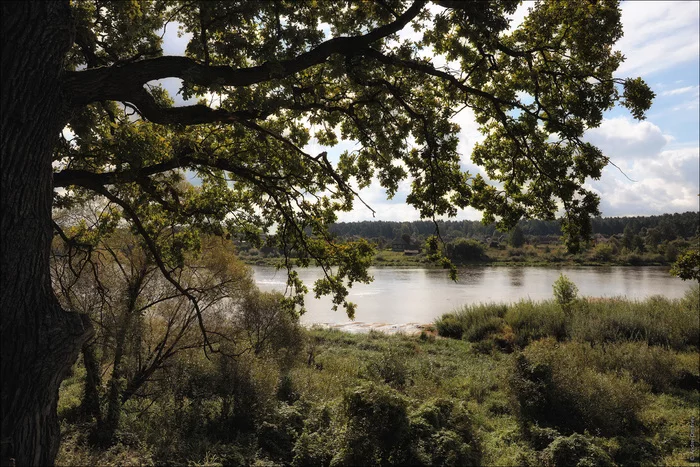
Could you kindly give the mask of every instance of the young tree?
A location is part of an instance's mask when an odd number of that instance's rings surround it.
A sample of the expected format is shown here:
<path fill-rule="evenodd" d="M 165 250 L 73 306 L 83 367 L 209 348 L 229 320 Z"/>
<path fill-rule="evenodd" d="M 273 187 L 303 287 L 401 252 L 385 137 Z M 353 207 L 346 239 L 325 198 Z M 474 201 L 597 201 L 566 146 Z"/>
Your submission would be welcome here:
<path fill-rule="evenodd" d="M 512 230 L 509 235 L 509 241 L 511 245 L 516 248 L 520 248 L 525 242 L 524 234 L 520 226 L 516 225 Z"/>
<path fill-rule="evenodd" d="M 258 295 L 249 269 L 235 257 L 232 243 L 221 239 L 205 238 L 199 254 L 187 254 L 181 266 L 171 272 L 186 291 L 195 296 L 200 315 L 187 296 L 178 290 L 161 275 L 151 255 L 139 239 L 128 232 L 117 230 L 102 238 L 83 223 L 77 226 L 56 225 L 64 236 L 71 235 L 70 242 L 57 241 L 52 251 L 52 277 L 57 297 L 63 307 L 88 315 L 95 325 L 95 338 L 83 345 L 83 359 L 87 373 L 83 403 L 84 414 L 96 420 L 95 439 L 101 444 L 110 445 L 118 428 L 123 405 L 133 397 L 176 355 L 184 350 L 203 347 L 207 341 L 237 341 L 234 319 L 240 314 L 235 306 Z M 101 390 L 103 368 L 110 368 L 105 391 Z M 84 248 L 90 240 L 97 243 L 90 249 L 74 248 L 79 241 Z M 266 339 L 260 339 L 261 343 L 250 344 L 251 351 L 261 347 Z M 266 321 L 265 333 L 272 333 L 275 329 Z M 100 225 L 98 216 L 94 216 L 92 226 Z M 202 332 L 198 329 L 198 318 L 201 318 Z M 107 406 L 102 414 L 101 405 Z"/>
<path fill-rule="evenodd" d="M 80 315 L 62 309 L 52 293 L 49 274 L 53 208 L 100 196 L 121 208 L 121 216 L 143 239 L 161 273 L 176 286 L 169 272 L 183 248 L 178 235 L 158 244 L 151 237 L 165 223 L 196 225 L 207 232 L 233 235 L 298 254 L 300 264 L 320 263 L 328 274 L 315 286 L 316 293 L 332 293 L 335 305 L 346 305 L 347 283 L 366 280 L 371 248 L 367 243 L 336 245 L 326 229 L 338 210 L 351 210 L 356 199 L 352 182 L 363 188 L 376 178 L 391 197 L 404 177 L 412 176 L 412 191 L 406 200 L 425 217 L 451 215 L 468 206 L 483 210 L 486 221 L 498 218 L 503 231 L 523 217 L 552 218 L 560 205 L 567 211 L 563 228 L 573 249 L 590 230 L 589 216 L 597 212 L 597 197 L 582 187 L 588 177 L 599 177 L 609 158 L 581 139 L 585 129 L 599 125 L 604 111 L 619 102 L 641 119 L 654 95 L 642 80 L 612 78 L 623 57 L 611 47 L 623 35 L 617 0 L 590 2 L 551 0 L 535 3 L 523 24 L 511 32 L 508 17 L 517 7 L 517 1 L 481 2 L 407 0 L 282 2 L 133 0 L 129 2 L 81 0 L 2 2 L 1 174 L 2 332 L 2 463 L 51 465 L 58 446 L 57 389 L 91 331 Z M 451 120 L 457 109 L 470 107 L 487 138 L 470 155 L 488 177 L 461 172 L 457 125 Z M 191 36 L 185 56 L 162 56 L 161 33 L 176 20 Z M 343 153 L 338 162 L 303 149 L 313 135 L 325 147 L 344 139 L 359 142 L 359 150 Z M 163 78 L 181 78 L 183 97 L 200 97 L 200 103 L 176 108 L 161 88 L 148 84 Z M 202 183 L 198 190 L 180 184 L 185 170 L 195 171 Z M 443 54 L 450 68 L 434 66 L 426 56 Z M 67 125 L 75 137 L 60 136 Z M 294 274 L 290 283 L 302 290 Z"/>

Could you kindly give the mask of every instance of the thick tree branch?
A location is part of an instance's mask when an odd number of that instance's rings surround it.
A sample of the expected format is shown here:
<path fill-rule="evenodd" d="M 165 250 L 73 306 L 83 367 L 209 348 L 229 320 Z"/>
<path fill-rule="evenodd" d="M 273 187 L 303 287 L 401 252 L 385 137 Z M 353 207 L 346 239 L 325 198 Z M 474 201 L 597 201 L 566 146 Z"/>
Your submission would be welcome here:
<path fill-rule="evenodd" d="M 399 31 L 418 15 L 428 0 L 416 0 L 409 8 L 394 21 L 379 27 L 362 36 L 338 37 L 327 40 L 311 50 L 301 54 L 295 58 L 276 62 L 267 62 L 259 66 L 237 69 L 227 66 L 205 66 L 188 57 L 165 56 L 117 66 L 103 67 L 75 72 L 65 73 L 64 88 L 70 95 L 74 106 L 82 106 L 91 102 L 105 100 L 126 101 L 139 105 L 136 101 L 147 103 L 140 94 L 144 84 L 150 81 L 171 77 L 180 78 L 192 83 L 204 86 L 216 85 L 235 86 L 247 86 L 275 79 L 281 79 L 322 63 L 334 54 L 351 55 L 377 41 Z"/>

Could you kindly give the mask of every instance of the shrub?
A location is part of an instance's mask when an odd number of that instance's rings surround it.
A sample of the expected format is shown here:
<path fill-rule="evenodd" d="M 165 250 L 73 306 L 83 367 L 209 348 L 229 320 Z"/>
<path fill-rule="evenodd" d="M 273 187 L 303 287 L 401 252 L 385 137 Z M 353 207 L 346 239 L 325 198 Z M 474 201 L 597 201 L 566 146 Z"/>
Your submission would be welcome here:
<path fill-rule="evenodd" d="M 522 249 L 518 248 L 509 248 L 508 251 L 508 256 L 513 257 L 519 257 L 524 255 L 524 253 Z"/>
<path fill-rule="evenodd" d="M 678 256 L 679 252 L 677 245 L 674 243 L 668 243 L 665 248 L 664 251 L 664 258 L 667 262 L 672 263 L 676 261 Z"/>
<path fill-rule="evenodd" d="M 289 373 L 286 373 L 282 375 L 281 374 L 278 386 L 276 395 L 278 400 L 290 403 L 294 403 L 295 401 L 299 399 L 299 394 L 295 391 L 293 379 Z"/>
<path fill-rule="evenodd" d="M 480 450 L 473 431 L 471 419 L 461 404 L 455 404 L 452 400 L 439 399 L 425 402 L 410 416 L 411 446 L 411 457 L 406 461 L 413 465 L 478 465 L 480 458 Z"/>
<path fill-rule="evenodd" d="M 305 420 L 303 429 L 297 440 L 293 449 L 293 456 L 292 465 L 297 466 L 301 466 L 330 465 L 334 452 L 337 448 L 338 436 L 338 427 L 332 422 L 338 418 L 335 414 L 337 406 L 324 405 L 314 406 L 309 412 Z"/>
<path fill-rule="evenodd" d="M 599 261 L 606 262 L 611 260 L 613 256 L 613 247 L 608 243 L 598 243 L 594 248 L 591 255 L 592 259 Z"/>
<path fill-rule="evenodd" d="M 577 348 L 572 354 L 580 358 L 579 365 L 586 363 L 590 364 L 597 370 L 604 373 L 627 374 L 635 381 L 642 381 L 650 385 L 651 389 L 656 392 L 668 391 L 681 377 L 681 372 L 674 352 L 658 346 L 649 346 L 646 342 L 640 343 L 628 342 L 626 343 L 617 343 L 594 348 L 587 344 L 569 344 L 567 348 Z"/>
<path fill-rule="evenodd" d="M 288 359 L 299 352 L 303 346 L 302 333 L 298 322 L 298 318 L 281 293 L 277 292 L 261 292 L 257 290 L 251 290 L 246 295 L 235 316 L 235 322 L 236 328 L 242 331 L 247 344 L 256 355 L 266 352 Z"/>
<path fill-rule="evenodd" d="M 614 460 L 618 465 L 634 467 L 642 467 L 660 465 L 659 461 L 661 454 L 660 450 L 656 445 L 641 437 L 620 437 L 619 440 L 619 446 L 614 453 Z"/>
<path fill-rule="evenodd" d="M 577 298 L 578 290 L 577 286 L 563 274 L 560 274 L 560 277 L 553 283 L 553 292 L 556 300 L 565 312 L 570 312 L 572 306 Z"/>
<path fill-rule="evenodd" d="M 625 254 L 623 254 L 621 258 L 622 262 L 632 265 L 639 265 L 643 263 L 643 259 L 641 255 L 636 253 L 628 252 Z"/>
<path fill-rule="evenodd" d="M 672 300 L 662 297 L 652 297 L 640 302 L 617 300 L 594 301 L 590 300 L 578 302 L 575 312 L 570 315 L 567 324 L 567 334 L 574 340 L 596 343 L 634 341 L 643 341 L 651 345 L 667 346 L 679 350 L 689 347 L 697 348 L 700 329 L 700 319 L 693 293 L 691 289 L 683 300 Z"/>
<path fill-rule="evenodd" d="M 457 261 L 476 261 L 481 260 L 484 256 L 485 250 L 484 246 L 479 241 L 461 238 L 447 244 L 446 251 L 448 258 Z"/>
<path fill-rule="evenodd" d="M 509 237 L 509 241 L 512 246 L 516 248 L 520 247 L 525 243 L 525 239 L 524 234 L 521 228 L 516 225 L 510 233 Z"/>
<path fill-rule="evenodd" d="M 551 367 L 546 364 L 530 362 L 523 354 L 519 354 L 516 358 L 513 372 L 509 380 L 509 386 L 516 402 L 516 410 L 522 422 L 526 424 L 534 422 L 550 422 L 549 418 L 558 419 L 562 414 L 555 413 L 557 408 L 551 405 L 554 387 Z"/>
<path fill-rule="evenodd" d="M 694 280 L 700 282 L 700 249 L 696 247 L 697 248 L 690 248 L 686 250 L 678 256 L 671 270 L 671 274 L 672 274 L 684 280 Z"/>
<path fill-rule="evenodd" d="M 409 451 L 409 423 L 407 413 L 407 400 L 388 386 L 369 384 L 348 392 L 344 398 L 344 414 L 347 420 L 344 438 L 331 464 L 340 465 L 393 465 L 402 464 Z"/>
<path fill-rule="evenodd" d="M 503 319 L 511 326 L 515 335 L 515 340 L 517 345 L 524 347 L 532 341 L 545 337 L 553 337 L 559 340 L 563 339 L 566 334 L 565 317 L 561 309 L 551 302 L 536 303 L 523 300 L 511 306 Z"/>
<path fill-rule="evenodd" d="M 435 324 L 439 335 L 446 337 L 460 338 L 464 338 L 473 342 L 482 338 L 491 332 L 500 330 L 504 323 L 502 319 L 506 313 L 508 306 L 504 304 L 480 304 L 478 305 L 468 305 L 455 312 L 446 314 L 437 320 Z"/>
<path fill-rule="evenodd" d="M 371 360 L 366 367 L 366 373 L 369 378 L 383 382 L 396 389 L 403 389 L 409 379 L 407 366 L 405 357 L 396 351 L 384 352 L 377 358 Z"/>
<path fill-rule="evenodd" d="M 298 437 L 302 430 L 304 417 L 299 411 L 297 407 L 288 405 L 283 403 L 269 420 L 264 421 L 257 427 L 257 431 L 259 447 L 268 455 L 273 459 L 288 462 L 292 460 L 293 449 Z"/>
<path fill-rule="evenodd" d="M 555 467 L 598 467 L 611 466 L 615 465 L 609 455 L 599 447 L 592 444 L 587 437 L 579 434 L 574 434 L 568 437 L 558 437 L 543 451 L 542 456 L 545 465 Z"/>
<path fill-rule="evenodd" d="M 501 317 L 495 316 L 488 317 L 483 315 L 482 319 L 476 320 L 472 320 L 466 329 L 463 338 L 468 341 L 473 342 L 477 342 L 482 340 L 491 335 L 498 333 L 502 331 L 505 323 Z"/>
<path fill-rule="evenodd" d="M 333 457 L 332 447 L 334 439 L 323 436 L 323 434 L 316 432 L 304 432 L 299 437 L 294 447 L 293 452 L 294 457 L 291 465 L 296 466 L 325 466 L 330 464 Z"/>
<path fill-rule="evenodd" d="M 700 314 L 700 284 L 695 284 L 686 292 L 681 302 L 681 306 L 683 310 L 687 310 L 691 313 L 694 313 L 696 316 Z"/>
<path fill-rule="evenodd" d="M 552 338 L 532 343 L 517 359 L 510 383 L 511 390 L 515 397 L 522 421 L 526 423 L 538 423 L 558 428 L 563 432 L 582 432 L 586 430 L 612 435 L 638 428 L 638 414 L 645 401 L 645 388 L 635 383 L 628 374 L 602 373 L 582 363 L 585 359 L 576 353 L 577 347 L 557 343 Z"/>
<path fill-rule="evenodd" d="M 454 313 L 447 313 L 436 319 L 435 326 L 439 335 L 445 337 L 457 339 L 461 339 L 464 331 L 462 324 Z"/>

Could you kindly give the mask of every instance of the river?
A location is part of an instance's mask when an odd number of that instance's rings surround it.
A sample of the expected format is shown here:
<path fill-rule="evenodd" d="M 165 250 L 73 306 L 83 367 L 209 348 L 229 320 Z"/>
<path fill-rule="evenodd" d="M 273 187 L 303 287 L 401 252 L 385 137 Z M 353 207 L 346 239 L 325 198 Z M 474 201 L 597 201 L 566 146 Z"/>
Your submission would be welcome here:
<path fill-rule="evenodd" d="M 451 281 L 444 270 L 391 268 L 370 268 L 374 281 L 369 284 L 355 284 L 347 298 L 358 305 L 355 320 L 360 322 L 397 324 L 414 323 L 429 323 L 442 314 L 469 303 L 492 302 L 513 302 L 523 299 L 542 300 L 552 298 L 552 285 L 562 272 L 577 285 L 581 296 L 604 297 L 623 296 L 634 300 L 654 295 L 661 295 L 671 298 L 681 298 L 692 285 L 692 281 L 683 281 L 669 275 L 667 267 L 525 267 L 485 266 L 459 270 L 458 282 Z M 305 324 L 324 323 L 333 324 L 349 322 L 343 311 L 332 312 L 330 299 L 326 297 L 316 300 L 311 291 L 306 298 L 307 313 L 300 320 Z M 257 285 L 264 291 L 276 290 L 284 292 L 287 272 L 270 267 L 253 266 Z M 298 269 L 300 277 L 311 290 L 313 281 L 321 276 L 320 268 Z"/>

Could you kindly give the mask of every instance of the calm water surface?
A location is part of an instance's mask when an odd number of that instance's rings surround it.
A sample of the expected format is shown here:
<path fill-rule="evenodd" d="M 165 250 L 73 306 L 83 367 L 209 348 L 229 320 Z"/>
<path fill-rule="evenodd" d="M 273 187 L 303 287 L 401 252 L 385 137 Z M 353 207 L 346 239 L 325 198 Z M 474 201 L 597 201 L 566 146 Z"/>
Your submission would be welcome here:
<path fill-rule="evenodd" d="M 580 295 L 596 297 L 624 296 L 633 299 L 639 299 L 653 295 L 661 295 L 671 298 L 681 298 L 691 285 L 691 281 L 684 281 L 670 276 L 666 267 L 588 267 L 566 268 L 522 267 L 500 267 L 477 267 L 460 270 L 457 283 L 451 281 L 444 270 L 388 268 L 370 268 L 375 281 L 369 284 L 356 284 L 350 291 L 348 299 L 358 305 L 355 319 L 362 322 L 399 324 L 410 323 L 429 323 L 442 314 L 468 303 L 493 302 L 513 302 L 523 299 L 542 300 L 552 298 L 552 285 L 562 272 L 578 286 Z M 302 317 L 302 323 L 345 323 L 349 320 L 343 311 L 331 311 L 331 300 L 327 297 L 317 300 L 311 292 L 306 298 L 307 313 Z M 255 278 L 260 289 L 285 291 L 286 272 L 272 267 L 254 266 Z M 300 277 L 310 289 L 313 281 L 322 275 L 319 268 L 299 269 Z"/>

